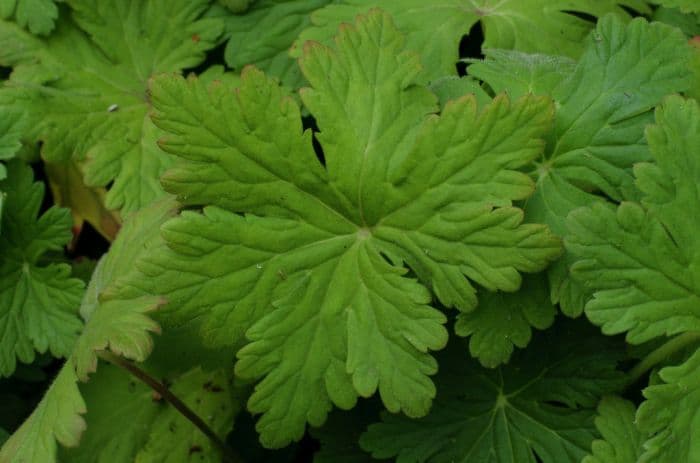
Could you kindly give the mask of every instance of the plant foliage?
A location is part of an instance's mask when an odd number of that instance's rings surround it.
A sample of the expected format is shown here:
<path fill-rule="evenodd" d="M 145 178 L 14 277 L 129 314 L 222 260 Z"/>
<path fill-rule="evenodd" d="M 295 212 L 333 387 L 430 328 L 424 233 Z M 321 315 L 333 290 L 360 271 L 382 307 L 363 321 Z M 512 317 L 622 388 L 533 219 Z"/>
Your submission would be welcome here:
<path fill-rule="evenodd" d="M 426 462 L 659 463 L 700 462 L 700 257 L 700 194 L 700 10 L 694 1 L 630 0 L 446 0 L 438 5 L 408 0 L 381 3 L 364 0 L 0 0 L 0 327 L 0 463 L 97 462 Z"/>

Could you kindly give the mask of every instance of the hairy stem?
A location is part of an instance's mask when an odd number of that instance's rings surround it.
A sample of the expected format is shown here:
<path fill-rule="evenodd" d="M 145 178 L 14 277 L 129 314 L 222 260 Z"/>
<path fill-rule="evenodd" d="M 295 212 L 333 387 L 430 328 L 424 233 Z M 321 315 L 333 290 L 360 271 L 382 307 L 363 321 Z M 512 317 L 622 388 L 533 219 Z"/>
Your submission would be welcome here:
<path fill-rule="evenodd" d="M 223 441 L 217 435 L 200 417 L 181 400 L 176 396 L 163 384 L 138 367 L 132 362 L 114 354 L 108 351 L 98 351 L 99 357 L 123 369 L 158 393 L 163 399 L 172 405 L 172 406 L 211 440 L 215 447 L 219 449 L 222 454 L 224 463 L 240 463 L 244 461 L 238 454 Z"/>
<path fill-rule="evenodd" d="M 629 371 L 627 383 L 628 386 L 638 381 L 641 377 L 655 366 L 683 348 L 693 343 L 700 341 L 700 332 L 696 331 L 691 331 L 679 335 L 671 339 L 650 353 Z"/>

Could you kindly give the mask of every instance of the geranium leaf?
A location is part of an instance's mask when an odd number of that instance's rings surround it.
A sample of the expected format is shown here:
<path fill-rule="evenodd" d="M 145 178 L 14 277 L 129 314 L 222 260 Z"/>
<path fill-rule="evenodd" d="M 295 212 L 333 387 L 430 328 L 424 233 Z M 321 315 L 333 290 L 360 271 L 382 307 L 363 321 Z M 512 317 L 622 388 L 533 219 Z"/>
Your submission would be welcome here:
<path fill-rule="evenodd" d="M 9 82 L 12 88 L 3 98 L 10 104 L 20 104 L 27 108 L 32 125 L 28 138 L 43 141 L 42 154 L 49 161 L 81 161 L 87 186 L 110 186 L 105 199 L 107 208 L 130 212 L 144 206 L 163 194 L 157 178 L 171 162 L 168 156 L 157 148 L 158 132 L 147 116 L 150 106 L 146 90 L 150 77 L 161 72 L 177 71 L 201 63 L 206 50 L 214 46 L 224 27 L 221 19 L 201 17 L 210 3 L 204 0 L 132 2 L 85 0 L 71 0 L 72 17 L 61 18 L 56 31 L 48 39 L 38 40 L 4 25 L 5 33 L 0 33 L 0 46 L 8 48 L 4 63 L 16 66 Z M 174 12 L 166 15 L 162 11 Z"/>
<path fill-rule="evenodd" d="M 247 345 L 240 351 L 236 371 L 241 376 L 261 380 L 247 405 L 251 411 L 264 414 L 257 425 L 265 446 L 280 447 L 302 436 L 305 424 L 322 425 L 333 403 L 344 409 L 353 406 L 357 397 L 380 393 L 386 408 L 419 417 L 428 411 L 435 389 L 429 377 L 438 367 L 428 351 L 443 348 L 447 338 L 444 315 L 430 305 L 430 287 L 442 303 L 468 312 L 476 305 L 474 282 L 492 290 L 517 290 L 521 281 L 520 272 L 537 272 L 560 253 L 558 242 L 542 225 L 522 225 L 522 212 L 510 204 L 532 193 L 532 180 L 517 170 L 540 153 L 553 110 L 546 98 L 529 97 L 513 102 L 502 96 L 479 110 L 473 95 L 448 103 L 438 118 L 434 95 L 413 81 L 420 72 L 419 59 L 404 49 L 402 37 L 385 14 L 375 11 L 340 29 L 334 49 L 308 42 L 300 65 L 311 87 L 300 92 L 305 104 L 317 121 L 326 166 L 317 161 L 309 131 L 302 131 L 299 107 L 270 79 L 251 67 L 244 70 L 238 90 L 168 75 L 156 80 L 152 88 L 155 124 L 167 132 L 160 146 L 183 161 L 163 176 L 163 185 L 186 205 L 204 207 L 202 212 L 186 211 L 162 228 L 169 249 L 153 254 L 139 266 L 146 276 L 131 283 L 168 295 L 171 302 L 165 310 L 172 323 L 201 320 L 203 338 L 211 345 Z M 419 279 L 405 276 L 410 267 Z"/>
<path fill-rule="evenodd" d="M 0 15 L 3 19 L 12 18 L 12 16 L 21 27 L 29 29 L 32 34 L 48 35 L 55 27 L 55 22 L 58 17 L 59 12 L 55 0 L 0 0 Z"/>
<path fill-rule="evenodd" d="M 595 439 L 592 444 L 592 454 L 585 457 L 581 463 L 637 463 L 641 454 L 643 440 L 642 435 L 635 425 L 635 405 L 628 401 L 614 396 L 608 396 L 603 398 L 598 407 L 598 415 L 595 420 L 595 424 L 603 439 Z"/>
<path fill-rule="evenodd" d="M 697 233 L 700 200 L 697 189 L 700 178 L 700 164 L 696 161 L 700 141 L 700 108 L 695 100 L 672 95 L 656 110 L 656 124 L 647 128 L 646 135 L 655 164 L 643 163 L 635 166 L 636 183 L 641 192 L 641 204 L 626 201 L 616 209 L 602 205 L 574 210 L 567 221 L 571 232 L 566 245 L 581 257 L 572 268 L 572 274 L 584 279 L 594 292 L 593 297 L 586 305 L 586 316 L 609 334 L 626 332 L 629 343 L 638 344 L 652 339 L 700 329 L 700 293 L 697 248 L 700 244 Z M 648 400 L 640 407 L 638 418 L 640 429 L 653 436 L 645 445 L 645 452 L 640 461 L 659 462 L 692 461 L 697 460 L 697 415 L 699 396 L 696 388 L 700 355 L 696 351 L 684 364 L 662 369 L 658 375 L 665 384 L 651 385 L 644 393 Z"/>
<path fill-rule="evenodd" d="M 513 81 L 515 94 L 524 90 L 523 76 L 534 75 L 540 77 L 535 89 L 552 95 L 557 103 L 554 129 L 543 157 L 536 164 L 533 175 L 537 180 L 537 190 L 524 207 L 528 220 L 546 223 L 562 237 L 566 232 L 565 217 L 575 208 L 599 202 L 606 196 L 615 201 L 633 198 L 635 194 L 631 165 L 650 158 L 643 134 L 644 129 L 651 119 L 651 110 L 666 95 L 687 89 L 689 84 L 688 64 L 690 57 L 685 38 L 677 29 L 656 23 L 650 24 L 640 18 L 626 24 L 611 15 L 601 20 L 586 41 L 585 51 L 572 73 L 560 65 L 559 59 L 534 56 L 528 59 L 513 53 L 498 53 L 483 63 L 473 64 L 469 69 L 500 90 Z M 587 290 L 569 277 L 568 270 L 575 257 L 568 253 L 548 271 L 552 301 L 560 303 L 562 311 L 572 317 L 582 312 Z M 556 88 L 546 88 L 558 82 Z"/>
<path fill-rule="evenodd" d="M 639 429 L 647 436 L 652 436 L 644 444 L 644 451 L 638 461 L 668 463 L 683 461 L 693 462 L 698 461 L 698 440 L 700 409 L 700 350 L 696 350 L 685 362 L 679 365 L 666 367 L 659 371 L 660 383 L 651 385 L 642 392 L 647 400 L 640 405 L 636 418 Z"/>
<path fill-rule="evenodd" d="M 144 360 L 152 347 L 150 332 L 158 331 L 158 325 L 144 314 L 154 309 L 163 301 L 154 296 L 124 297 L 116 290 L 112 291 L 119 281 L 134 270 L 134 261 L 150 249 L 151 243 L 158 235 L 159 225 L 174 213 L 174 202 L 167 198 L 153 204 L 128 218 L 109 252 L 100 260 L 81 303 L 82 283 L 79 287 L 80 291 L 71 307 L 77 313 L 78 306 L 86 326 L 76 340 L 77 333 L 71 339 L 72 352 L 49 390 L 43 399 L 41 404 L 4 446 L 0 455 L 0 461 L 6 461 L 3 457 L 8 454 L 8 461 L 38 461 L 52 463 L 56 461 L 56 439 L 64 446 L 72 447 L 77 446 L 86 425 L 81 415 L 85 413 L 85 404 L 78 389 L 77 380 L 86 380 L 89 373 L 94 372 L 97 365 L 96 350 L 109 349 L 118 354 L 131 359 Z M 55 232 L 50 235 L 59 242 L 62 236 Z M 2 233 L 0 240 L 6 239 L 7 235 Z M 54 297 L 52 304 L 62 299 Z M 9 351 L 4 348 L 0 352 Z"/>
<path fill-rule="evenodd" d="M 70 266 L 65 263 L 42 263 L 42 258 L 46 252 L 62 250 L 72 237 L 69 210 L 53 207 L 39 216 L 44 190 L 42 183 L 34 183 L 31 168 L 16 160 L 7 165 L 8 177 L 0 182 L 0 191 L 4 192 L 7 198 L 3 207 L 2 224 L 0 235 L 0 331 L 2 335 L 0 343 L 0 376 L 8 376 L 14 371 L 17 358 L 27 364 L 35 358 L 35 351 L 43 352 L 50 351 L 54 357 L 63 357 L 69 355 L 82 326 L 77 312 L 84 289 L 83 282 L 70 276 Z"/>
<path fill-rule="evenodd" d="M 0 450 L 0 461 L 15 462 L 56 462 L 57 441 L 68 447 L 74 447 L 78 445 L 82 433 L 85 429 L 86 425 L 82 415 L 86 412 L 85 403 L 78 389 L 77 378 L 73 370 L 64 366 L 32 414 L 4 444 Z"/>
<path fill-rule="evenodd" d="M 332 0 L 294 0 L 290 1 L 270 0 L 257 0 L 245 15 L 231 15 L 226 18 L 226 31 L 230 38 L 226 46 L 225 59 L 229 66 L 240 71 L 246 65 L 254 65 L 271 76 L 279 78 L 283 84 L 295 89 L 303 85 L 304 79 L 294 59 L 289 56 L 289 50 L 301 31 L 310 25 L 310 13 L 328 4 Z"/>
<path fill-rule="evenodd" d="M 586 324 L 569 322 L 553 326 L 551 330 L 538 334 L 528 348 L 517 352 L 509 364 L 495 369 L 480 368 L 475 362 L 465 362 L 462 346 L 446 351 L 440 358 L 441 370 L 437 377 L 438 393 L 434 406 L 428 416 L 415 420 L 384 412 L 381 423 L 371 425 L 360 441 L 361 446 L 378 458 L 393 458 L 400 463 L 429 462 L 437 463 L 459 461 L 465 463 L 536 463 L 578 463 L 587 452 L 595 435 L 593 420 L 596 405 L 602 395 L 616 390 L 621 386 L 622 374 L 615 370 L 617 360 L 622 356 L 620 344 L 595 333 Z"/>
<path fill-rule="evenodd" d="M 332 3 L 311 14 L 312 26 L 302 32 L 293 51 L 293 55 L 300 56 L 303 43 L 308 40 L 329 41 L 341 22 L 351 22 L 354 17 L 372 7 L 383 7 L 395 18 L 398 27 L 407 33 L 407 48 L 421 52 L 427 78 L 432 79 L 451 74 L 456 74 L 455 64 L 457 60 L 460 40 L 480 21 L 484 32 L 483 48 L 497 48 L 549 54 L 561 54 L 576 58 L 583 52 L 582 41 L 591 29 L 592 24 L 569 13 L 575 11 L 601 17 L 607 13 L 614 13 L 621 17 L 630 17 L 620 6 L 630 6 L 642 12 L 649 12 L 648 6 L 639 0 L 626 1 L 556 0 L 545 2 L 538 0 L 507 0 L 496 2 L 489 0 L 448 0 L 441 2 L 439 9 L 420 0 L 400 0 L 389 3 L 383 3 L 372 0 L 346 0 Z"/>
<path fill-rule="evenodd" d="M 456 333 L 461 336 L 470 336 L 469 347 L 472 356 L 478 358 L 483 366 L 491 368 L 508 362 L 515 347 L 525 348 L 532 338 L 532 328 L 543 329 L 548 328 L 554 321 L 556 307 L 550 302 L 546 282 L 541 275 L 525 278 L 522 288 L 515 293 L 484 292 L 479 295 L 479 306 L 472 312 L 459 314 L 455 327 Z"/>
<path fill-rule="evenodd" d="M 700 203 L 695 186 L 700 179 L 700 171 L 695 160 L 700 140 L 700 109 L 695 101 L 674 97 L 668 99 L 656 112 L 656 125 L 647 129 L 647 138 L 656 164 L 644 163 L 636 167 L 637 184 L 642 193 L 642 205 L 627 201 L 615 209 L 603 205 L 579 209 L 571 213 L 568 223 L 570 233 L 566 246 L 581 257 L 572 268 L 572 272 L 595 291 L 594 298 L 586 304 L 586 314 L 591 321 L 601 326 L 606 334 L 627 333 L 628 342 L 638 344 L 659 336 L 668 336 L 682 332 L 700 329 L 700 293 L 697 272 L 697 258 L 693 250 L 700 244 L 695 230 L 698 214 L 694 213 Z"/>

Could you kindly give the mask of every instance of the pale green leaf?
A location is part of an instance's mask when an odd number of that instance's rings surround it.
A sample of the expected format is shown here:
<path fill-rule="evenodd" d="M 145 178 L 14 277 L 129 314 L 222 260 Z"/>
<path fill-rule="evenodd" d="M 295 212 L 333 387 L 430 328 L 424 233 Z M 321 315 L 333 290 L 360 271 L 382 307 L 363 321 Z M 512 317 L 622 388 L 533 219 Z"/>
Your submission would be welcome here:
<path fill-rule="evenodd" d="M 57 441 L 68 447 L 74 447 L 78 445 L 80 437 L 86 426 L 85 422 L 82 416 L 86 411 L 85 403 L 78 390 L 77 379 L 73 370 L 68 363 L 60 372 L 32 414 L 24 423 L 5 443 L 0 451 L 0 461 L 10 463 L 33 463 L 37 462 L 48 463 L 56 461 Z"/>
<path fill-rule="evenodd" d="M 642 12 L 650 11 L 644 2 L 636 0 L 629 1 L 555 0 L 544 2 L 540 0 L 444 0 L 438 5 L 420 0 L 400 0 L 389 2 L 378 2 L 374 0 L 344 0 L 327 6 L 313 13 L 311 17 L 313 25 L 302 32 L 293 51 L 294 56 L 300 56 L 302 44 L 308 40 L 327 42 L 334 35 L 339 23 L 351 22 L 356 15 L 374 7 L 382 7 L 393 16 L 400 30 L 407 34 L 407 48 L 421 53 L 427 79 L 432 79 L 455 73 L 460 41 L 479 21 L 484 32 L 483 48 L 515 49 L 519 51 L 549 54 L 561 54 L 577 58 L 583 51 L 582 42 L 592 27 L 591 23 L 568 13 L 574 11 L 585 13 L 599 17 L 611 12 L 622 18 L 630 17 L 619 5 L 631 6 Z"/>
<path fill-rule="evenodd" d="M 570 234 L 567 238 L 567 247 L 580 257 L 572 268 L 572 273 L 595 291 L 594 298 L 586 304 L 586 314 L 593 323 L 600 325 L 606 334 L 627 333 L 628 342 L 637 344 L 662 336 L 700 329 L 700 267 L 696 250 L 700 247 L 700 238 L 697 233 L 700 202 L 696 186 L 700 180 L 700 163 L 696 160 L 700 141 L 700 110 L 696 101 L 672 96 L 656 111 L 656 125 L 647 129 L 647 137 L 655 163 L 639 164 L 635 170 L 637 184 L 642 192 L 642 205 L 626 201 L 616 209 L 600 205 L 571 212 L 568 222 Z"/>
<path fill-rule="evenodd" d="M 532 327 L 541 330 L 549 327 L 554 321 L 556 309 L 549 299 L 546 282 L 541 275 L 525 278 L 522 288 L 514 293 L 501 293 L 483 292 L 479 294 L 479 305 L 474 311 L 467 313 L 459 313 L 455 327 L 456 333 L 461 336 L 470 336 L 469 349 L 472 356 L 478 359 L 483 366 L 491 368 L 507 363 L 516 347 L 525 348 L 532 338 Z"/>
<path fill-rule="evenodd" d="M 642 431 L 652 437 L 644 443 L 644 451 L 638 462 L 643 463 L 670 463 L 681 462 L 696 463 L 700 461 L 700 441 L 698 437 L 700 432 L 700 351 L 696 351 L 683 364 L 662 368 L 658 375 L 663 382 L 649 386 L 642 392 L 647 400 L 640 406 L 637 415 L 638 428 Z"/>
<path fill-rule="evenodd" d="M 285 85 L 295 89 L 303 85 L 304 79 L 294 59 L 289 56 L 289 50 L 301 31 L 310 25 L 310 13 L 328 4 L 332 0 L 257 0 L 244 15 L 233 15 L 226 18 L 226 31 L 230 38 L 226 47 L 225 56 L 226 64 L 239 71 L 246 65 L 251 64 L 264 71 L 269 75 L 279 78 Z"/>
<path fill-rule="evenodd" d="M 360 441 L 361 446 L 378 458 L 393 458 L 399 463 L 429 462 L 434 463 L 579 463 L 588 450 L 595 435 L 593 420 L 596 405 L 602 395 L 620 388 L 622 375 L 614 369 L 623 352 L 619 344 L 596 333 L 586 324 L 567 321 L 537 335 L 528 348 L 517 352 L 509 364 L 495 369 L 487 369 L 465 359 L 462 346 L 457 345 L 440 356 L 441 369 L 437 378 L 438 394 L 429 416 L 415 420 L 384 412 L 381 423 L 371 425 Z"/>
<path fill-rule="evenodd" d="M 160 333 L 159 325 L 150 318 L 149 314 L 165 302 L 160 298 L 151 296 L 125 297 L 116 288 L 120 280 L 133 272 L 134 262 L 159 240 L 158 232 L 161 224 L 176 213 L 175 202 L 169 198 L 165 198 L 143 209 L 141 213 L 133 214 L 125 223 L 109 251 L 98 263 L 80 307 L 80 313 L 85 321 L 85 327 L 75 346 L 72 356 L 78 376 L 83 381 L 87 380 L 88 374 L 95 371 L 97 366 L 96 350 L 109 350 L 121 356 L 138 361 L 144 361 L 153 349 L 152 332 Z"/>
<path fill-rule="evenodd" d="M 58 18 L 59 11 L 55 0 L 0 0 L 0 15 L 3 19 L 14 18 L 17 24 L 24 28 L 27 28 L 33 34 L 48 35 L 54 28 L 56 19 Z"/>
<path fill-rule="evenodd" d="M 642 435 L 636 427 L 635 414 L 635 405 L 628 401 L 614 396 L 608 396 L 603 398 L 598 407 L 598 415 L 595 420 L 595 424 L 603 439 L 595 439 L 592 444 L 592 454 L 585 457 L 581 463 L 637 463 L 641 454 L 643 440 Z"/>
<path fill-rule="evenodd" d="M 106 207 L 127 212 L 139 209 L 163 194 L 157 178 L 171 163 L 171 159 L 157 148 L 156 141 L 159 135 L 147 115 L 150 108 L 147 92 L 148 79 L 155 74 L 176 71 L 197 65 L 204 59 L 204 52 L 214 46 L 223 29 L 223 21 L 215 18 L 200 18 L 210 3 L 205 0 L 150 1 L 86 0 L 70 0 L 73 16 L 60 19 L 56 30 L 49 38 L 39 41 L 6 25 L 0 28 L 0 47 L 7 47 L 5 61 L 19 62 L 9 80 L 13 90 L 3 96 L 7 104 L 21 104 L 28 108 L 32 131 L 27 138 L 43 141 L 42 154 L 48 161 L 84 161 L 83 172 L 88 186 L 110 186 L 105 201 Z M 31 60 L 27 60 L 24 48 L 32 49 Z"/>
<path fill-rule="evenodd" d="M 8 164 L 8 177 L 0 182 L 0 191 L 5 192 L 7 199 L 3 207 L 0 249 L 0 376 L 8 376 L 14 371 L 17 359 L 28 364 L 35 358 L 35 351 L 43 352 L 50 351 L 54 357 L 64 357 L 69 355 L 82 326 L 77 313 L 84 287 L 83 282 L 70 276 L 70 265 L 63 263 L 43 263 L 42 258 L 48 251 L 60 251 L 71 239 L 71 222 L 69 210 L 53 207 L 39 216 L 44 190 L 42 183 L 34 183 L 31 168 L 16 160 Z"/>
<path fill-rule="evenodd" d="M 437 117 L 435 95 L 413 81 L 420 72 L 419 59 L 404 49 L 403 40 L 387 16 L 375 10 L 339 32 L 335 49 L 308 43 L 300 65 L 311 87 L 301 91 L 303 102 L 317 120 L 325 164 L 318 163 L 309 132 L 302 130 L 299 108 L 274 81 L 247 67 L 237 90 L 172 76 L 157 78 L 152 88 L 156 124 L 167 133 L 160 146 L 183 161 L 163 176 L 163 185 L 183 203 L 203 210 L 185 212 L 162 227 L 167 247 L 139 264 L 145 275 L 129 284 L 169 296 L 164 313 L 171 323 L 201 322 L 204 341 L 213 346 L 244 346 L 235 370 L 241 376 L 260 381 L 247 406 L 251 411 L 263 414 L 257 426 L 265 446 L 279 447 L 303 436 L 306 422 L 321 426 L 333 405 L 352 408 L 358 396 L 368 397 L 378 391 L 386 408 L 419 417 L 428 411 L 435 390 L 429 377 L 438 367 L 428 351 L 442 348 L 446 341 L 445 316 L 431 305 L 430 287 L 443 304 L 467 311 L 476 306 L 475 283 L 492 290 L 517 290 L 523 272 L 537 272 L 560 253 L 558 241 L 542 225 L 522 225 L 522 212 L 510 204 L 531 194 L 534 183 L 518 169 L 540 154 L 553 111 L 546 98 L 527 97 L 512 103 L 503 96 L 481 109 L 472 95 L 449 102 Z M 418 280 L 406 275 L 410 267 Z"/>

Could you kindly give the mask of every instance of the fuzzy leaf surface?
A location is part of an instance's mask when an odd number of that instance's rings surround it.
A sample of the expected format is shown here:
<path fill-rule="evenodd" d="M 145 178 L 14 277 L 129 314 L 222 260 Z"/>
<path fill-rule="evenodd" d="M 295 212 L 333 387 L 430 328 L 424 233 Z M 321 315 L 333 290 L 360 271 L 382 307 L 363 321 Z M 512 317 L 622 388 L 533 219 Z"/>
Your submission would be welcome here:
<path fill-rule="evenodd" d="M 636 0 L 626 1 L 556 0 L 545 2 L 538 0 L 444 0 L 438 6 L 418 0 L 399 0 L 391 2 L 378 2 L 374 0 L 345 0 L 333 3 L 311 14 L 312 26 L 301 33 L 292 54 L 299 57 L 304 42 L 308 40 L 329 41 L 341 22 L 351 22 L 355 16 L 373 7 L 385 8 L 395 20 L 399 28 L 407 34 L 407 48 L 421 52 L 428 79 L 454 74 L 460 41 L 479 20 L 484 31 L 483 48 L 513 49 L 525 52 L 552 54 L 562 54 L 576 58 L 583 52 L 582 41 L 591 29 L 592 24 L 566 12 L 571 11 L 583 12 L 600 18 L 610 12 L 624 18 L 630 17 L 619 5 L 629 6 L 643 12 L 648 12 L 648 8 L 643 2 Z"/>
<path fill-rule="evenodd" d="M 150 108 L 147 88 L 149 77 L 162 72 L 172 72 L 197 65 L 203 60 L 205 51 L 213 46 L 223 29 L 223 22 L 215 18 L 200 18 L 210 3 L 205 0 L 160 0 L 145 2 L 134 0 L 71 0 L 72 17 L 61 18 L 55 32 L 48 38 L 40 40 L 7 24 L 0 25 L 0 46 L 5 48 L 3 64 L 16 66 L 9 83 L 12 89 L 2 97 L 5 105 L 22 105 L 28 109 L 32 129 L 27 138 L 43 141 L 42 155 L 49 161 L 57 162 L 71 160 L 84 162 L 83 172 L 87 186 L 105 186 L 112 182 L 105 199 L 107 208 L 129 212 L 139 209 L 164 194 L 157 179 L 171 163 L 170 158 L 156 147 L 158 132 L 147 115 Z"/>
<path fill-rule="evenodd" d="M 600 335 L 584 323 L 572 323 L 567 321 L 539 334 L 527 349 L 517 352 L 509 363 L 496 369 L 487 369 L 465 360 L 462 346 L 447 350 L 440 360 L 441 370 L 436 379 L 439 391 L 429 416 L 414 420 L 384 412 L 382 422 L 371 425 L 360 441 L 361 446 L 378 458 L 393 458 L 399 463 L 442 462 L 479 463 L 578 463 L 587 454 L 595 434 L 593 420 L 596 405 L 602 395 L 616 390 L 621 386 L 622 374 L 615 370 L 617 360 L 623 355 L 620 344 Z"/>
<path fill-rule="evenodd" d="M 603 437 L 592 442 L 592 454 L 585 457 L 581 463 L 637 463 L 641 454 L 643 440 L 642 435 L 635 425 L 635 407 L 633 403 L 615 396 L 608 396 L 603 398 L 598 408 L 598 415 L 595 420 L 595 426 Z"/>
<path fill-rule="evenodd" d="M 43 184 L 34 182 L 31 168 L 16 160 L 7 165 L 8 177 L 0 182 L 0 189 L 7 197 L 3 210 L 0 238 L 0 376 L 9 376 L 15 369 L 17 359 L 28 364 L 35 358 L 35 351 L 44 352 L 50 351 L 54 357 L 65 357 L 69 355 L 82 327 L 77 311 L 84 288 L 83 282 L 71 277 L 70 265 L 63 263 L 43 263 L 42 258 L 48 251 L 61 251 L 71 238 L 71 221 L 69 210 L 53 207 L 39 216 L 44 191 Z"/>
<path fill-rule="evenodd" d="M 537 191 L 528 201 L 525 208 L 528 220 L 549 225 L 560 236 L 566 235 L 565 217 L 575 208 L 600 202 L 603 195 L 617 202 L 635 196 L 632 169 L 633 164 L 650 158 L 644 137 L 644 129 L 652 117 L 650 110 L 668 94 L 682 91 L 689 86 L 689 48 L 683 35 L 677 29 L 655 23 L 650 24 L 640 18 L 626 24 L 614 17 L 608 16 L 601 20 L 586 41 L 586 49 L 573 72 L 550 91 L 558 106 L 553 132 L 543 157 L 537 161 L 533 175 L 537 180 Z M 575 316 L 582 312 L 587 290 L 569 277 L 568 269 L 575 257 L 568 253 L 548 270 L 552 301 L 560 303 L 564 313 Z M 495 61 L 503 60 L 506 64 L 499 67 L 491 64 L 490 73 L 479 69 L 484 77 L 495 76 L 498 88 L 505 86 L 503 71 L 510 72 L 516 88 L 521 87 L 522 65 L 510 63 L 508 55 L 496 56 Z M 488 67 L 488 60 L 480 66 Z"/>
<path fill-rule="evenodd" d="M 311 131 L 302 131 L 299 107 L 270 79 L 251 67 L 245 70 L 238 90 L 165 75 L 153 84 L 154 122 L 167 133 L 160 146 L 184 161 L 163 176 L 163 185 L 186 205 L 203 207 L 203 212 L 185 211 L 162 228 L 169 249 L 146 260 L 140 267 L 148 276 L 132 284 L 153 285 L 171 300 L 166 310 L 172 323 L 202 322 L 202 335 L 209 345 L 243 345 L 235 371 L 241 376 L 260 380 L 247 406 L 253 412 L 263 414 L 257 425 L 264 445 L 277 448 L 303 436 L 305 424 L 322 425 L 333 404 L 345 409 L 353 406 L 358 396 L 368 397 L 378 391 L 387 409 L 417 417 L 426 414 L 435 391 L 430 378 L 438 366 L 428 351 L 444 348 L 447 337 L 444 314 L 430 305 L 432 289 L 441 303 L 467 311 L 476 305 L 474 282 L 492 290 L 517 290 L 521 281 L 520 273 L 540 270 L 560 253 L 558 242 L 542 225 L 521 225 L 522 214 L 510 201 L 527 197 L 534 187 L 528 176 L 515 170 L 540 153 L 553 110 L 545 98 L 529 97 L 513 102 L 502 96 L 480 110 L 473 96 L 453 101 L 437 116 L 435 95 L 414 82 L 420 70 L 418 57 L 405 51 L 403 39 L 387 15 L 375 11 L 340 29 L 334 48 L 308 43 L 300 65 L 311 87 L 300 91 L 305 104 L 317 121 L 326 166 L 317 161 L 311 142 Z M 410 267 L 418 279 L 405 276 Z"/>

